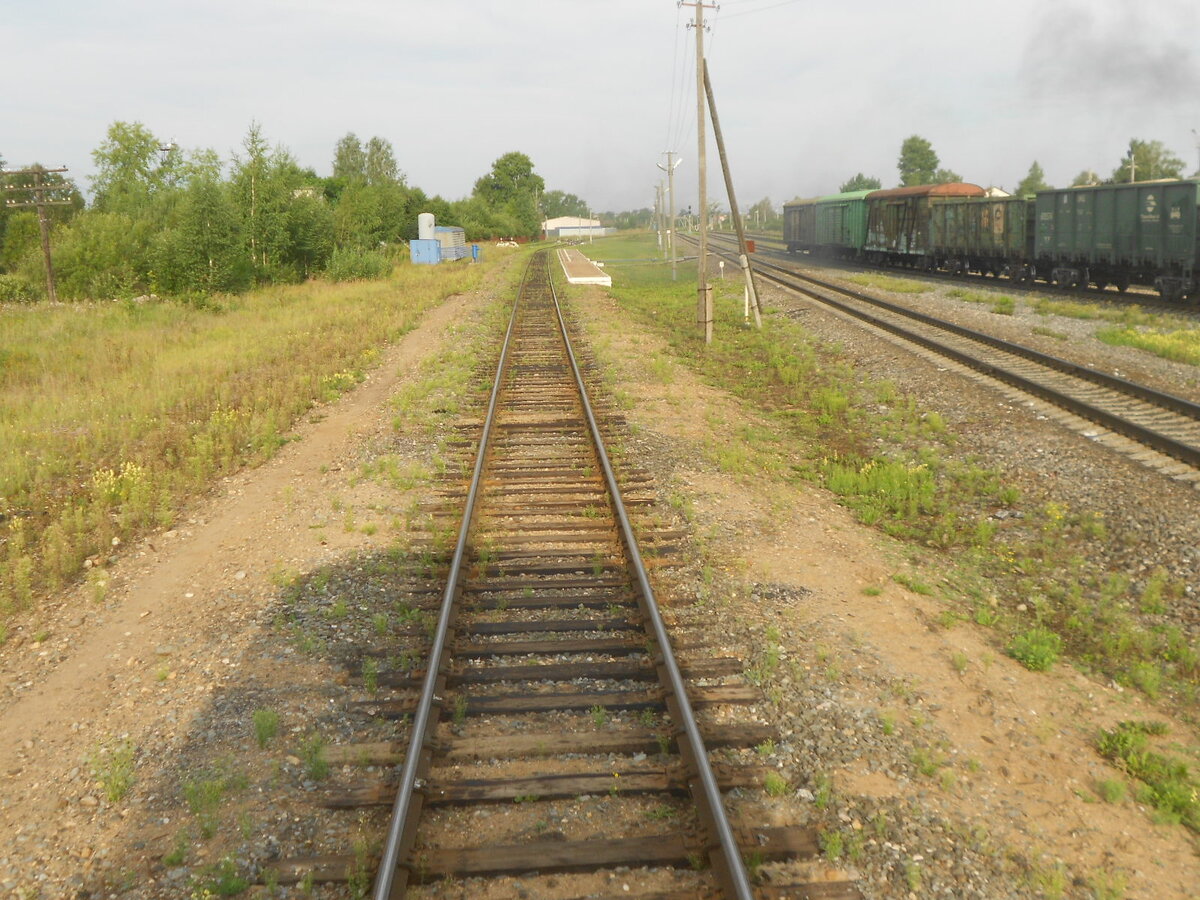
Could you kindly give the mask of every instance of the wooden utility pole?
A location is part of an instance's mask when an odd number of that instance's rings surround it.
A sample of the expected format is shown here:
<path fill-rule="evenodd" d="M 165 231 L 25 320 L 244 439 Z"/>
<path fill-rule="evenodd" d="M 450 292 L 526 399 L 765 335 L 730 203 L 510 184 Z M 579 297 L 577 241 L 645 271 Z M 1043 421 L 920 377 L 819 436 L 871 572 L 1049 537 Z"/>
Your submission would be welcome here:
<path fill-rule="evenodd" d="M 4 176 L 32 176 L 33 181 L 22 184 L 5 184 L 5 190 L 13 194 L 5 197 L 5 205 L 9 208 L 37 208 L 46 274 L 48 299 L 52 302 L 58 301 L 51 257 L 50 238 L 50 225 L 47 208 L 51 206 L 69 206 L 72 202 L 70 198 L 62 198 L 58 196 L 61 192 L 72 190 L 68 183 L 46 184 L 42 178 L 49 173 L 64 173 L 69 170 L 65 167 L 47 169 L 39 166 L 33 168 L 0 172 Z M 20 199 L 15 198 L 18 192 L 28 195 Z"/>
<path fill-rule="evenodd" d="M 676 241 L 675 235 L 676 227 L 676 210 L 675 203 L 674 170 L 680 164 L 681 160 L 673 159 L 674 153 L 670 151 L 663 151 L 667 158 L 667 165 L 658 164 L 659 168 L 668 173 L 669 213 L 667 234 L 669 240 L 672 265 L 672 277 L 675 281 L 677 277 L 676 268 L 677 264 Z"/>
<path fill-rule="evenodd" d="M 697 114 L 698 162 L 699 196 L 698 205 L 699 220 L 698 293 L 697 318 L 704 334 L 705 343 L 711 343 L 713 334 L 713 312 L 712 289 L 707 280 L 707 215 L 705 102 L 704 79 L 704 28 L 703 9 L 715 8 L 715 4 L 708 4 L 698 0 L 698 2 L 681 4 L 695 7 Z"/>
<path fill-rule="evenodd" d="M 703 76 L 712 122 L 732 215 L 739 244 L 739 260 L 746 286 L 747 298 L 747 305 L 753 310 L 756 327 L 761 328 L 762 324 L 760 307 L 752 269 L 749 264 L 745 234 L 740 211 L 737 203 L 730 169 L 728 163 L 706 60 L 703 69 Z"/>

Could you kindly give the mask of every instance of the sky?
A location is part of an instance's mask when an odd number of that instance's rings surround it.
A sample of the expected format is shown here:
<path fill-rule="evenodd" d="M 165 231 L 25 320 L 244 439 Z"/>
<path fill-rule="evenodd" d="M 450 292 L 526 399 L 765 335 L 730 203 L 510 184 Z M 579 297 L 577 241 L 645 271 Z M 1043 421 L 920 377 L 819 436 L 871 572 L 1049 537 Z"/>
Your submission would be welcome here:
<path fill-rule="evenodd" d="M 91 155 L 114 121 L 140 122 L 162 141 L 233 157 L 254 121 L 267 139 L 322 175 L 330 174 L 335 143 L 347 133 L 390 140 L 410 184 L 450 200 L 466 196 L 496 158 L 512 150 L 527 154 L 549 188 L 579 195 L 598 211 L 651 207 L 666 149 L 677 153 L 677 207 L 694 206 L 697 197 L 694 9 L 669 0 L 339 0 L 88 0 L 7 1 L 0 16 L 0 155 L 10 168 L 29 164 L 64 165 L 85 191 L 94 172 Z M 858 171 L 895 186 L 900 144 L 913 133 L 930 140 L 942 164 L 974 183 L 1014 188 L 1037 159 L 1051 185 L 1064 186 L 1085 168 L 1111 175 L 1132 138 L 1161 141 L 1196 172 L 1200 126 L 1200 6 L 1192 0 L 855 0 L 728 0 L 706 11 L 705 51 L 740 206 L 830 193 Z M 714 148 L 709 151 L 709 196 L 727 204 Z"/>

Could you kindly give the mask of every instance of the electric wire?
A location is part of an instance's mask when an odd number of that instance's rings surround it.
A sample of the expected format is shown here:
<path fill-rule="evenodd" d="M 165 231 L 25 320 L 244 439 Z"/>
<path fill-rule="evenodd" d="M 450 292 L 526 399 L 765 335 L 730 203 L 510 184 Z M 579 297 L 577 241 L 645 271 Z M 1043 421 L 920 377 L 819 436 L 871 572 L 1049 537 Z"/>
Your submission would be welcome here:
<path fill-rule="evenodd" d="M 794 4 L 802 0 L 779 0 L 768 6 L 753 8 L 748 8 L 740 11 L 736 11 L 725 16 L 724 19 L 737 18 L 763 12 Z M 725 0 L 725 3 L 732 4 L 738 0 Z"/>
<path fill-rule="evenodd" d="M 693 117 L 690 106 L 684 99 L 689 68 L 694 67 L 692 43 L 686 39 L 686 32 L 679 14 L 677 18 L 676 39 L 676 49 L 683 40 L 683 50 L 682 59 L 676 54 L 676 61 L 673 67 L 673 114 L 669 125 L 666 149 L 678 149 L 689 123 Z"/>
<path fill-rule="evenodd" d="M 671 85 L 666 126 L 666 133 L 664 147 L 668 149 L 672 147 L 671 136 L 676 110 L 676 103 L 680 96 L 681 87 L 678 80 L 679 70 L 678 66 L 679 48 L 681 37 L 680 21 L 682 14 L 682 7 L 677 5 L 677 13 L 671 70 Z"/>

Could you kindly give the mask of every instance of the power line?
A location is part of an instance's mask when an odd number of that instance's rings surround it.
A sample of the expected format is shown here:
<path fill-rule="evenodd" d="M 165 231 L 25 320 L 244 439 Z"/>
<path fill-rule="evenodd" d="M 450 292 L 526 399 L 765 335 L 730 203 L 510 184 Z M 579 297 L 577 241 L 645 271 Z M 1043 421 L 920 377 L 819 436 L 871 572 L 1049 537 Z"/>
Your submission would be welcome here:
<path fill-rule="evenodd" d="M 671 136 L 676 110 L 676 102 L 679 87 L 678 80 L 678 61 L 680 37 L 681 33 L 680 22 L 682 15 L 682 7 L 677 6 L 677 17 L 675 33 L 675 39 L 673 43 L 673 56 L 671 68 L 671 85 L 666 125 L 667 129 L 666 140 L 666 145 L 671 146 Z"/>
<path fill-rule="evenodd" d="M 678 56 L 678 43 L 686 38 L 686 29 L 682 26 L 682 22 L 677 20 L 676 41 L 676 64 L 673 68 L 673 93 L 672 118 L 669 124 L 667 147 L 679 147 L 686 128 L 690 131 L 692 113 L 684 102 L 684 87 L 687 83 L 686 72 L 693 66 L 691 41 L 684 41 L 684 52 L 681 60 Z"/>
<path fill-rule="evenodd" d="M 767 11 L 800 2 L 802 0 L 780 0 L 769 6 L 759 8 L 747 9 L 739 12 L 735 12 L 728 14 L 723 18 L 727 19 L 741 17 Z M 725 3 L 731 4 L 737 0 L 725 0 Z"/>

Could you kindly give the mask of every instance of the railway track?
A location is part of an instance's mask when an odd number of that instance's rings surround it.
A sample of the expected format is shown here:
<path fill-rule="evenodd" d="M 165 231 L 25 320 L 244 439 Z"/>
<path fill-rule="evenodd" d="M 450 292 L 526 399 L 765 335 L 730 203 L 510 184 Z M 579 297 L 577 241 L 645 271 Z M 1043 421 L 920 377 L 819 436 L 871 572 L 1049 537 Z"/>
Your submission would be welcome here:
<path fill-rule="evenodd" d="M 1169 475 L 1200 485 L 1200 404 L 1026 347 L 934 318 L 861 291 L 854 290 L 757 258 L 753 264 L 757 274 L 777 285 L 799 293 L 1035 397 L 1101 427 L 1086 432 L 1090 438 L 1107 441 L 1112 433 L 1154 451 L 1154 455 L 1141 454 L 1141 459 Z M 1135 449 L 1111 442 L 1135 455 Z"/>
<path fill-rule="evenodd" d="M 530 264 L 508 329 L 469 485 L 452 488 L 464 511 L 422 671 L 372 671 L 379 692 L 360 707 L 399 723 L 396 741 L 328 751 L 338 761 L 394 765 L 387 777 L 326 792 L 322 804 L 332 808 L 392 809 L 379 845 L 369 853 L 374 879 L 369 896 L 378 899 L 435 894 L 449 883 L 465 897 L 835 898 L 860 897 L 849 880 L 813 879 L 805 861 L 819 854 L 816 830 L 802 825 L 766 825 L 757 803 L 770 779 L 752 749 L 774 735 L 751 711 L 763 695 L 742 677 L 739 660 L 711 654 L 711 635 L 669 634 L 634 533 L 634 515 L 653 511 L 648 477 L 632 467 L 622 467 L 623 494 L 601 436 L 602 416 L 591 407 L 542 252 Z M 361 853 L 278 862 L 270 877 L 277 881 L 353 881 L 365 868 Z M 653 528 L 642 539 L 660 563 L 680 534 Z"/>

